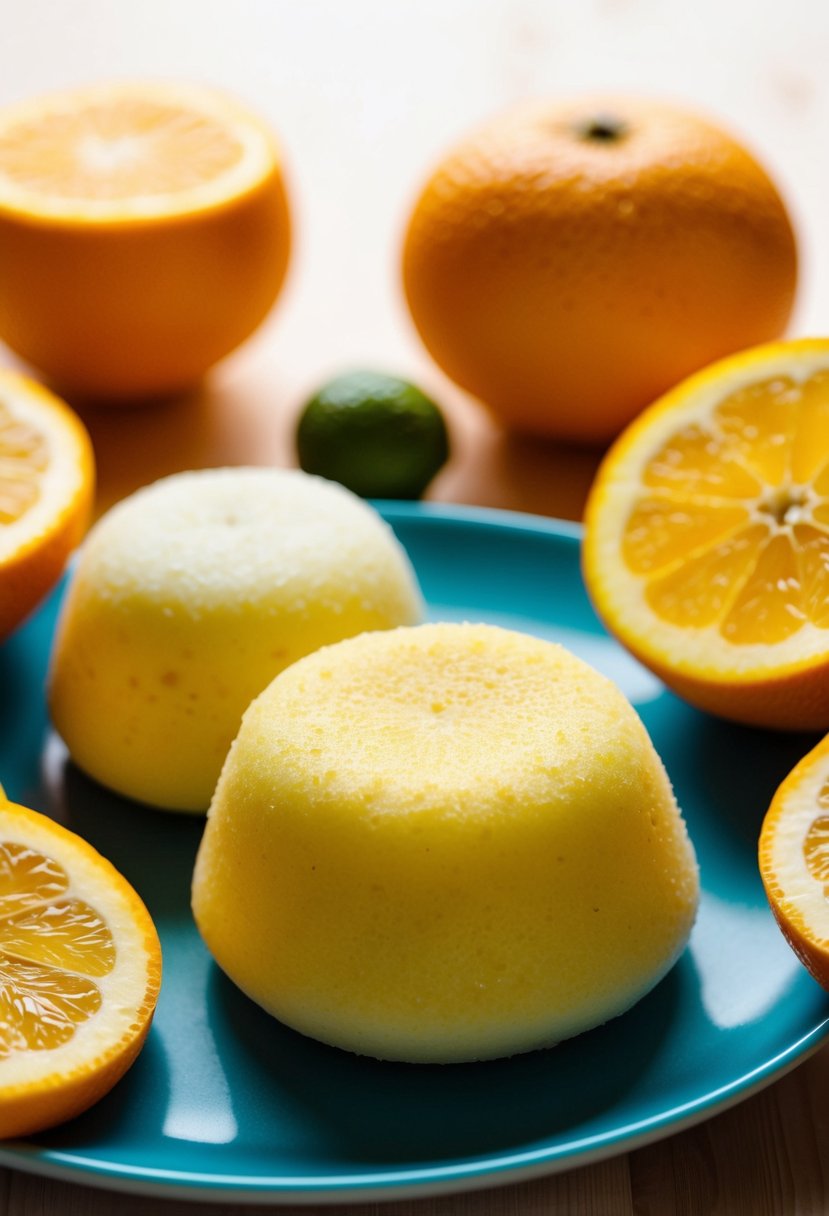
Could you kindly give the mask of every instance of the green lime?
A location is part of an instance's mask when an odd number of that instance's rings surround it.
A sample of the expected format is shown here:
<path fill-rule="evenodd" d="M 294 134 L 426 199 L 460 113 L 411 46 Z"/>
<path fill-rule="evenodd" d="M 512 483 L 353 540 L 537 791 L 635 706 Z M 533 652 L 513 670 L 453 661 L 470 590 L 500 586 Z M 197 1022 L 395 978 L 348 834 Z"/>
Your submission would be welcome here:
<path fill-rule="evenodd" d="M 337 481 L 364 498 L 417 499 L 450 455 L 446 425 L 440 408 L 414 385 L 399 378 L 370 371 L 356 371 L 333 378 L 310 399 L 298 420 L 297 449 L 301 469 Z"/>

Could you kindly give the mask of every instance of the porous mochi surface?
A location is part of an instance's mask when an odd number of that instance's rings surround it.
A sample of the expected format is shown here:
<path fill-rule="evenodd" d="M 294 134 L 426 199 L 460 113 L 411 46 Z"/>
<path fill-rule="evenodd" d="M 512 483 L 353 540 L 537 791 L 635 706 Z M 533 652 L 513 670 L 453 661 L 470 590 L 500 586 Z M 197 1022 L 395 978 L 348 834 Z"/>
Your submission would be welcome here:
<path fill-rule="evenodd" d="M 367 630 L 384 629 L 421 620 L 422 604 L 412 567 L 394 535 L 374 509 L 337 484 L 293 470 L 239 468 L 183 473 L 159 481 L 118 504 L 93 527 L 78 559 L 59 622 L 51 665 L 50 704 L 53 721 L 77 764 L 100 782 L 127 796 L 166 808 L 205 811 L 245 708 L 280 670 L 318 647 Z"/>
<path fill-rule="evenodd" d="M 635 711 L 613 684 L 559 645 L 487 625 L 435 624 L 362 636 L 319 651 L 281 674 L 248 709 L 214 795 L 194 877 L 194 911 L 201 934 L 221 967 L 248 995 L 288 1025 L 328 1043 L 381 1058 L 442 1062 L 498 1057 L 552 1044 L 619 1015 L 653 986 L 673 964 L 687 942 L 699 898 L 695 856 L 663 767 Z"/>

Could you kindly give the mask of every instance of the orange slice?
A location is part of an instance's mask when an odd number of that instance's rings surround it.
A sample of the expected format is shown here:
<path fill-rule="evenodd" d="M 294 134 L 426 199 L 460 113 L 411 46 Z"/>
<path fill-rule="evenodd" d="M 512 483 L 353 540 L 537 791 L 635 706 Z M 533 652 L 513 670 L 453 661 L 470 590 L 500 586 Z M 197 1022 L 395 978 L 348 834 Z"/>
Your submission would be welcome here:
<path fill-rule="evenodd" d="M 25 618 L 58 579 L 68 556 L 83 535 L 91 513 L 94 484 L 94 462 L 90 439 L 76 415 L 59 399 L 29 379 L 8 371 L 0 371 L 0 642 Z"/>
<path fill-rule="evenodd" d="M 759 845 L 760 870 L 770 905 L 784 935 L 798 957 L 822 986 L 829 989 L 829 737 L 826 737 L 796 765 L 777 790 L 764 820 Z"/>
<path fill-rule="evenodd" d="M 25 1135 L 71 1118 L 105 1095 L 133 1062 L 146 1037 L 159 992 L 161 967 L 159 940 L 147 910 L 124 878 L 84 840 L 34 811 L 6 802 L 0 806 L 0 1138 Z"/>
<path fill-rule="evenodd" d="M 600 468 L 587 505 L 583 565 L 587 588 L 604 623 L 634 655 L 689 701 L 713 713 L 742 722 L 783 729 L 829 729 L 829 339 L 804 339 L 760 347 L 723 361 L 685 381 L 638 417 L 610 450 Z"/>
<path fill-rule="evenodd" d="M 272 306 L 283 280 L 289 255 L 290 225 L 280 157 L 268 127 L 235 101 L 204 87 L 133 81 L 38 97 L 0 112 L 0 337 L 64 389 L 106 401 L 171 393 L 191 384 L 252 332 Z"/>

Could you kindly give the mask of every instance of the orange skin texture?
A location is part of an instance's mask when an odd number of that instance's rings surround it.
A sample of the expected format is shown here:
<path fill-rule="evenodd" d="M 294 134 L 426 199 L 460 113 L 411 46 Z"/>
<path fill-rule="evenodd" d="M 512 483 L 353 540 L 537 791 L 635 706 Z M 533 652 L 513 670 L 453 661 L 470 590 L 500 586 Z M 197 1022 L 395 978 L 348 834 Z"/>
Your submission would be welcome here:
<path fill-rule="evenodd" d="M 452 379 L 480 399 L 510 429 L 592 444 L 607 441 L 674 383 L 713 359 L 778 336 L 786 326 L 794 300 L 798 269 L 795 238 L 784 204 L 765 172 L 741 145 L 703 117 L 658 101 L 616 97 L 588 97 L 526 107 L 498 118 L 465 141 L 440 163 L 414 206 L 404 243 L 403 280 L 411 315 L 429 352 Z M 589 139 L 582 133 L 592 119 L 622 124 L 618 139 Z"/>
<path fill-rule="evenodd" d="M 249 190 L 215 205 L 186 213 L 106 223 L 34 216 L 0 206 L 0 336 L 14 351 L 43 371 L 64 391 L 98 402 L 135 400 L 170 395 L 194 385 L 210 367 L 244 341 L 263 320 L 279 294 L 288 264 L 291 240 L 289 210 L 282 170 L 277 163 Z"/>
<path fill-rule="evenodd" d="M 829 658 L 805 661 L 802 666 L 741 680 L 734 676 L 726 680 L 688 674 L 668 667 L 656 656 L 625 636 L 624 647 L 663 681 L 665 685 L 691 705 L 719 717 L 746 725 L 782 731 L 816 731 L 829 729 Z M 594 587 L 591 591 L 598 611 L 612 632 L 613 626 L 604 615 L 603 604 Z"/>
<path fill-rule="evenodd" d="M 829 752 L 829 736 L 827 736 L 800 761 L 779 786 L 764 819 L 759 841 L 758 856 L 760 871 L 769 904 L 783 935 L 797 957 L 817 982 L 829 992 L 829 944 L 805 935 L 805 926 L 787 901 L 785 892 L 777 879 L 772 862 L 773 841 L 778 823 L 790 793 L 796 791 L 804 773 Z M 820 813 L 820 808 L 815 805 L 815 817 Z"/>
<path fill-rule="evenodd" d="M 0 383 L 23 384 L 27 393 L 38 395 L 47 405 L 62 412 L 64 423 L 74 431 L 82 467 L 81 484 L 76 495 L 41 531 L 34 535 L 4 562 L 0 562 L 0 644 L 28 616 L 58 581 L 72 552 L 84 536 L 92 517 L 95 485 L 95 465 L 92 444 L 84 426 L 66 405 L 43 387 L 13 372 L 4 369 L 0 375 Z"/>

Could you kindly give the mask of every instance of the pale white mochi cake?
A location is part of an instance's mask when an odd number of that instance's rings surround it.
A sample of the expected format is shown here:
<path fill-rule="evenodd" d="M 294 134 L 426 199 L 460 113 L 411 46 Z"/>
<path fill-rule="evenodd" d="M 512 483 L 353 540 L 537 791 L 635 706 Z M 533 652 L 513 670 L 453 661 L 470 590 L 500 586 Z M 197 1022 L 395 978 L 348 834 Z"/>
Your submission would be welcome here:
<path fill-rule="evenodd" d="M 295 470 L 240 468 L 181 473 L 154 483 L 113 507 L 92 529 L 77 559 L 59 621 L 51 665 L 49 695 L 52 720 L 79 768 L 123 795 L 165 808 L 204 812 L 246 706 L 282 669 L 321 646 L 366 631 L 419 622 L 424 608 L 408 556 L 374 508 L 337 484 Z"/>

